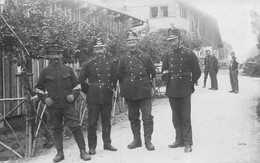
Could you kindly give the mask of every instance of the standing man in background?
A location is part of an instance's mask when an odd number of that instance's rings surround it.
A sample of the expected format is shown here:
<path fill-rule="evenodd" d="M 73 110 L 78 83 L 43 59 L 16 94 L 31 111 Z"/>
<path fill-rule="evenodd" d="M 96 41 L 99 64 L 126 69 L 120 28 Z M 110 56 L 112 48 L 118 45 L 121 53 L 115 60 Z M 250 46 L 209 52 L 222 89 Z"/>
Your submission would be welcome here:
<path fill-rule="evenodd" d="M 239 93 L 238 77 L 238 72 L 239 66 L 238 68 L 239 64 L 235 56 L 235 52 L 233 51 L 232 50 L 231 55 L 232 59 L 231 60 L 229 68 L 229 72 L 231 87 L 231 91 L 228 92 L 233 93 L 237 93 L 235 94 Z"/>
<path fill-rule="evenodd" d="M 203 88 L 207 87 L 206 86 L 206 83 L 210 70 L 211 54 L 211 51 L 210 50 L 206 50 L 206 55 L 204 59 L 204 83 Z"/>
<path fill-rule="evenodd" d="M 208 89 L 212 90 L 218 90 L 218 83 L 217 79 L 218 67 L 218 60 L 213 52 L 212 54 L 211 52 L 211 57 L 210 68 L 210 72 L 211 84 L 211 88 Z"/>
<path fill-rule="evenodd" d="M 134 32 L 130 31 L 127 35 L 127 45 L 130 51 L 126 54 L 121 57 L 118 68 L 118 77 L 121 84 L 121 96 L 125 97 L 128 108 L 128 115 L 130 122 L 132 131 L 134 138 L 133 142 L 127 146 L 130 150 L 142 146 L 140 128 L 140 111 L 141 109 L 143 122 L 145 145 L 148 150 L 154 150 L 155 148 L 151 142 L 151 138 L 153 131 L 153 126 L 152 105 L 151 99 L 152 95 L 152 81 L 155 77 L 156 73 L 155 68 L 150 56 L 147 54 L 142 52 L 138 47 L 138 35 Z"/>
<path fill-rule="evenodd" d="M 191 112 L 191 95 L 194 91 L 194 85 L 198 80 L 201 74 L 201 72 L 198 60 L 195 54 L 190 50 L 181 46 L 180 45 L 181 37 L 179 29 L 175 28 L 170 28 L 168 31 L 168 40 L 170 44 L 170 50 L 164 54 L 162 61 L 162 80 L 166 82 L 166 94 L 169 99 L 172 111 L 172 120 L 175 130 L 176 135 L 174 143 L 167 146 L 170 148 L 174 148 L 181 147 L 185 146 L 184 152 L 192 152 L 192 144 L 193 146 L 192 133 L 191 120 L 190 116 Z"/>
<path fill-rule="evenodd" d="M 51 61 L 50 65 L 42 70 L 39 77 L 38 82 L 35 87 L 36 88 L 36 92 L 40 100 L 46 104 L 48 110 L 53 132 L 54 142 L 55 146 L 57 150 L 57 154 L 53 160 L 55 162 L 59 162 L 64 159 L 63 144 L 63 121 L 68 127 L 72 133 L 79 148 L 80 152 L 80 157 L 85 161 L 92 159 L 88 154 L 85 149 L 85 143 L 83 135 L 80 124 L 79 118 L 77 114 L 77 110 L 75 108 L 75 99 L 78 97 L 80 89 L 79 81 L 78 81 L 72 68 L 68 66 L 63 65 L 62 60 L 63 54 L 63 50 L 61 46 L 57 44 L 51 44 L 48 48 Z M 47 94 L 44 94 L 44 91 L 47 91 Z"/>
<path fill-rule="evenodd" d="M 102 39 L 98 38 L 95 43 L 93 51 L 95 55 L 96 55 L 94 59 L 84 64 L 79 76 L 79 80 L 82 86 L 83 90 L 87 95 L 88 110 L 88 119 L 89 123 L 88 130 L 88 136 L 89 154 L 93 156 L 96 152 L 97 140 L 97 136 L 96 132 L 97 128 L 97 123 L 101 113 L 102 125 L 102 137 L 104 145 L 103 148 L 110 151 L 117 151 L 117 149 L 111 145 L 111 136 L 110 138 L 111 130 L 111 119 L 110 121 L 111 115 L 112 105 L 113 89 L 115 89 L 116 83 L 116 67 L 117 65 L 106 56 L 107 52 L 106 47 Z M 84 82 L 88 79 L 88 84 Z M 83 86 L 88 85 L 90 86 Z"/>

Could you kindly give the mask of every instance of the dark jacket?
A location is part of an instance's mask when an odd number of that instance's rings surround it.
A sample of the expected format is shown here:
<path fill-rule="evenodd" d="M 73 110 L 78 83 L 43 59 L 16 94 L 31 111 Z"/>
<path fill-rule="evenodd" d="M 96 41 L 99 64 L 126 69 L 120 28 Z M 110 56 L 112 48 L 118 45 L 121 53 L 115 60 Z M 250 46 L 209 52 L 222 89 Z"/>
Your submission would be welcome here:
<path fill-rule="evenodd" d="M 218 59 L 214 56 L 212 56 L 211 59 L 210 67 L 210 71 L 213 71 L 217 73 L 218 71 L 218 67 L 219 69 L 218 64 Z"/>
<path fill-rule="evenodd" d="M 201 72 L 197 57 L 196 56 L 192 51 L 188 49 L 183 47 L 180 47 L 174 50 L 171 50 L 164 54 L 162 61 L 162 72 L 167 69 L 169 72 L 169 79 L 167 80 L 166 87 L 166 95 L 171 98 L 187 97 L 191 95 L 191 94 L 194 90 L 194 83 L 196 83 L 199 78 L 201 74 Z"/>
<path fill-rule="evenodd" d="M 75 91 L 73 91 L 73 87 L 74 89 L 79 83 L 72 68 L 68 66 L 66 66 L 62 64 L 56 65 L 50 64 L 50 65 L 42 70 L 39 77 L 38 82 L 35 87 L 36 88 L 43 91 L 47 91 L 46 95 L 39 93 L 37 93 L 38 97 L 44 102 L 44 100 L 48 97 L 50 97 L 54 102 L 54 104 L 49 108 L 65 108 L 69 106 L 74 106 L 74 102 L 71 103 L 67 101 L 67 96 L 71 94 L 73 94 L 76 100 L 79 94 L 79 90 Z"/>
<path fill-rule="evenodd" d="M 236 61 L 236 57 L 232 58 L 232 59 L 230 63 L 229 70 L 237 70 L 238 68 L 238 62 Z"/>
<path fill-rule="evenodd" d="M 211 57 L 210 55 L 209 55 L 205 57 L 204 60 L 204 64 L 205 68 L 204 71 L 208 71 L 209 73 L 210 69 Z"/>
<path fill-rule="evenodd" d="M 138 50 L 133 53 L 128 53 L 120 58 L 117 75 L 121 84 L 121 96 L 126 97 L 124 98 L 133 100 L 149 98 L 152 96 L 151 93 L 152 84 L 151 82 L 152 78 L 155 78 L 156 73 L 154 64 L 153 63 L 150 56 L 149 55 L 144 53 L 140 50 Z"/>
<path fill-rule="evenodd" d="M 87 93 L 87 102 L 90 104 L 110 104 L 112 103 L 113 91 L 116 85 L 116 70 L 117 66 L 116 62 L 110 60 L 106 58 L 101 59 L 95 58 L 94 59 L 90 61 L 83 64 L 83 67 L 80 73 L 79 78 L 80 83 L 83 84 L 85 83 L 87 78 L 87 82 L 89 86 L 87 91 L 83 91 Z"/>

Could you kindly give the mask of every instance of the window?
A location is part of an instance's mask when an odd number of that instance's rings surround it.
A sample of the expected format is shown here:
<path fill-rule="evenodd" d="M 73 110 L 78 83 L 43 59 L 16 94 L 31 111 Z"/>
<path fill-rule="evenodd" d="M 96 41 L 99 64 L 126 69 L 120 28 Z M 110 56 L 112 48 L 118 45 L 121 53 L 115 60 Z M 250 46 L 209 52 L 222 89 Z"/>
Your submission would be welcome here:
<path fill-rule="evenodd" d="M 181 7 L 180 8 L 180 17 L 187 18 L 187 12 L 185 8 Z"/>
<path fill-rule="evenodd" d="M 151 18 L 155 18 L 158 17 L 158 7 L 151 7 Z"/>
<path fill-rule="evenodd" d="M 160 16 L 164 17 L 168 17 L 168 6 L 161 6 L 160 9 Z"/>

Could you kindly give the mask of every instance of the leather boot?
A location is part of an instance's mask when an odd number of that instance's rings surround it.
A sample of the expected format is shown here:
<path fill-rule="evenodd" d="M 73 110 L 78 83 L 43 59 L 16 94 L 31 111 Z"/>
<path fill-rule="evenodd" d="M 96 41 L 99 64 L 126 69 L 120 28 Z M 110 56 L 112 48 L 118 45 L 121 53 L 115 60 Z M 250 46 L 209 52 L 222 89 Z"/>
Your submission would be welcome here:
<path fill-rule="evenodd" d="M 104 148 L 104 150 L 115 151 L 117 151 L 117 148 L 113 147 L 110 143 L 109 145 L 105 145 Z"/>
<path fill-rule="evenodd" d="M 81 159 L 83 159 L 85 161 L 91 160 L 91 156 L 84 150 L 80 150 L 80 155 Z"/>
<path fill-rule="evenodd" d="M 191 145 L 185 145 L 185 147 L 184 152 L 187 153 L 192 152 L 192 148 Z"/>
<path fill-rule="evenodd" d="M 168 145 L 169 148 L 173 148 L 182 147 L 185 145 L 181 142 L 179 142 L 176 141 L 172 144 Z"/>
<path fill-rule="evenodd" d="M 59 151 L 58 152 L 54 158 L 53 157 L 53 162 L 59 162 L 63 160 L 64 160 L 64 152 L 61 150 Z"/>
<path fill-rule="evenodd" d="M 148 151 L 149 150 L 155 150 L 155 148 L 153 144 L 152 144 L 150 140 L 146 140 L 148 141 L 145 141 L 145 145 Z"/>
<path fill-rule="evenodd" d="M 143 146 L 142 145 L 141 139 L 134 139 L 133 142 L 132 142 L 127 146 L 129 149 L 133 149 L 139 147 Z"/>

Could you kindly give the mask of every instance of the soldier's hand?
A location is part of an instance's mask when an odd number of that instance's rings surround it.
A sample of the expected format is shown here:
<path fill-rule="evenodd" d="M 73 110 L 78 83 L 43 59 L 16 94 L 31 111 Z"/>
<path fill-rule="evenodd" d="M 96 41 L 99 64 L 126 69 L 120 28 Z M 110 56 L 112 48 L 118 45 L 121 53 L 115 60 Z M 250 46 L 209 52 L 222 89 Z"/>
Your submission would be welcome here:
<path fill-rule="evenodd" d="M 69 102 L 73 102 L 74 100 L 74 95 L 69 95 L 68 94 L 67 99 Z"/>
<path fill-rule="evenodd" d="M 49 97 L 45 99 L 45 102 L 47 106 L 50 106 L 54 104 L 54 101 L 50 98 Z"/>

